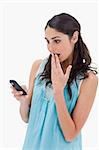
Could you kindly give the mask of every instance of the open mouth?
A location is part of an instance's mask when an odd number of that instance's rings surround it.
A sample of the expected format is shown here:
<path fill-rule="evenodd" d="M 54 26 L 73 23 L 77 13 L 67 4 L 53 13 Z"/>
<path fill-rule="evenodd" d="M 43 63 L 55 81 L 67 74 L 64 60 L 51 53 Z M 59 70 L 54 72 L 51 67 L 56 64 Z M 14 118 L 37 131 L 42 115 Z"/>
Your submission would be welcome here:
<path fill-rule="evenodd" d="M 55 56 L 55 54 L 59 56 L 61 54 L 53 53 Z"/>

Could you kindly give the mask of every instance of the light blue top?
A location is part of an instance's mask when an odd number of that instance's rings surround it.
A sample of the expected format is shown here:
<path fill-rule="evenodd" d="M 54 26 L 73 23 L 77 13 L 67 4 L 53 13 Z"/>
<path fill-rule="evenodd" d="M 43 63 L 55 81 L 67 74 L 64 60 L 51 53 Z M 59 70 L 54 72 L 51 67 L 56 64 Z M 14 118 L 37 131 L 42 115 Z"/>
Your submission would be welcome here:
<path fill-rule="evenodd" d="M 81 135 L 81 131 L 78 135 L 72 142 L 69 142 L 65 140 L 60 126 L 57 112 L 54 98 L 52 86 L 48 86 L 46 89 L 45 86 L 46 81 L 44 79 L 42 84 L 38 84 L 39 82 L 39 72 L 40 74 L 43 70 L 48 58 L 45 58 L 42 63 L 41 63 L 36 75 L 36 78 L 34 83 L 34 87 L 32 101 L 29 118 L 29 121 L 26 135 L 23 147 L 23 150 L 82 150 L 82 144 Z M 71 83 L 72 97 L 71 101 L 69 98 L 69 95 L 67 90 L 67 86 L 65 86 L 64 91 L 64 96 L 66 103 L 67 108 L 69 113 L 71 114 L 76 104 L 79 92 L 78 94 L 78 92 L 80 80 L 79 79 L 78 77 L 77 81 L 77 86 L 76 83 L 73 79 L 72 85 Z"/>

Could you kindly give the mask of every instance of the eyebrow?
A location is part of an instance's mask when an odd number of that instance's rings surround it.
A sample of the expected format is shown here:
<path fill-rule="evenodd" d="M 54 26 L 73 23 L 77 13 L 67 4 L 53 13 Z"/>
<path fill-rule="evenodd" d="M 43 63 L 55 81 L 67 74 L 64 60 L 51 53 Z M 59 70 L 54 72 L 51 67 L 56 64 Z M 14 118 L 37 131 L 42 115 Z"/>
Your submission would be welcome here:
<path fill-rule="evenodd" d="M 59 36 L 54 36 L 56 37 L 52 37 L 51 39 L 62 38 Z M 48 40 L 46 37 L 44 38 L 47 40 Z"/>

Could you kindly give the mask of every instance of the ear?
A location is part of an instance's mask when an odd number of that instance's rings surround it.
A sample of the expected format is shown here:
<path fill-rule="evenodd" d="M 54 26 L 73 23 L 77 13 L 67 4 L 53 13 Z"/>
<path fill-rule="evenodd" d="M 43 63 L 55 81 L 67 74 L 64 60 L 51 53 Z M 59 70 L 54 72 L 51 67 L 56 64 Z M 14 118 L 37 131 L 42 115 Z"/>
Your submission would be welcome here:
<path fill-rule="evenodd" d="M 71 39 L 71 40 L 74 44 L 78 41 L 78 37 L 79 33 L 80 32 L 76 31 L 73 33 L 73 35 Z"/>

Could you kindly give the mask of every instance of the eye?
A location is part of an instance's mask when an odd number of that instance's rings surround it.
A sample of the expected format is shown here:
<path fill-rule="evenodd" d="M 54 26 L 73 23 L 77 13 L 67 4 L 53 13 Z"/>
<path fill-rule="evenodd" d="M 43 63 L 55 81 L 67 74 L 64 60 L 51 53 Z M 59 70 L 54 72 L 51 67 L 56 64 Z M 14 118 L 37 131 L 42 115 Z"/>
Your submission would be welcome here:
<path fill-rule="evenodd" d="M 49 43 L 49 41 L 46 37 L 45 39 L 47 43 L 48 45 Z"/>
<path fill-rule="evenodd" d="M 49 42 L 50 41 L 46 40 L 47 44 L 49 44 Z"/>
<path fill-rule="evenodd" d="M 61 40 L 54 40 L 54 42 L 58 44 L 59 42 L 60 44 Z"/>

